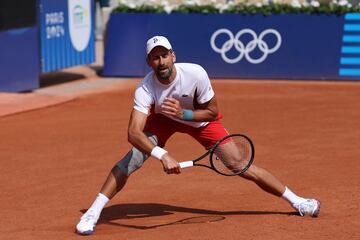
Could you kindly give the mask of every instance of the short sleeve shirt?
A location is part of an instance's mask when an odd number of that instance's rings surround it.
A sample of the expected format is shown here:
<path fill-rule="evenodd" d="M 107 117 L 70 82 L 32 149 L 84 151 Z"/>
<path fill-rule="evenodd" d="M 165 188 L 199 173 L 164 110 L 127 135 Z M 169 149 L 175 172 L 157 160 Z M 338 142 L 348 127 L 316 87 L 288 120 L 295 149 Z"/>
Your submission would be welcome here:
<path fill-rule="evenodd" d="M 134 104 L 134 108 L 138 111 L 148 114 L 152 106 L 154 107 L 155 113 L 161 113 L 160 108 L 162 103 L 166 97 L 173 97 L 179 101 L 183 109 L 189 109 L 194 110 L 194 101 L 200 104 L 206 103 L 212 99 L 214 95 L 214 92 L 209 78 L 205 70 L 200 65 L 188 63 L 175 63 L 177 74 L 173 82 L 167 85 L 161 83 L 157 78 L 153 71 L 146 75 L 144 79 L 140 82 L 135 91 Z M 198 128 L 207 125 L 209 122 L 199 122 L 185 121 L 167 116 L 168 117 L 174 120 L 190 126 Z"/>

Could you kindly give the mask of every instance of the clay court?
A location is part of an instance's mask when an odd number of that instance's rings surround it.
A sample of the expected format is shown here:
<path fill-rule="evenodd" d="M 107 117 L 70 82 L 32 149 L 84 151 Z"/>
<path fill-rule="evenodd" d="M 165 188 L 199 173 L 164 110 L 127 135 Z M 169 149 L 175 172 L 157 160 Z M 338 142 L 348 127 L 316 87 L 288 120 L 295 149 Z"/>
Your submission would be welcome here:
<path fill-rule="evenodd" d="M 300 217 L 285 201 L 264 193 L 254 184 L 238 177 L 224 177 L 204 168 L 184 169 L 180 175 L 166 175 L 158 161 L 150 158 L 140 170 L 133 174 L 123 191 L 112 200 L 104 210 L 94 235 L 85 239 L 184 240 L 195 239 L 327 239 L 359 239 L 360 172 L 360 84 L 355 82 L 343 82 L 214 80 L 213 84 L 223 116 L 223 122 L 230 133 L 245 133 L 253 139 L 255 146 L 255 163 L 271 171 L 298 194 L 308 197 L 315 197 L 321 200 L 322 208 L 319 218 Z M 89 207 L 113 164 L 126 153 L 130 146 L 127 142 L 127 125 L 133 99 L 133 91 L 139 79 L 124 81 L 118 88 L 84 96 L 59 105 L 11 115 L 0 118 L 1 208 L 0 239 L 83 239 L 74 232 L 75 226 L 83 212 Z M 172 137 L 166 147 L 180 161 L 191 160 L 205 151 L 187 135 L 179 134 Z"/>

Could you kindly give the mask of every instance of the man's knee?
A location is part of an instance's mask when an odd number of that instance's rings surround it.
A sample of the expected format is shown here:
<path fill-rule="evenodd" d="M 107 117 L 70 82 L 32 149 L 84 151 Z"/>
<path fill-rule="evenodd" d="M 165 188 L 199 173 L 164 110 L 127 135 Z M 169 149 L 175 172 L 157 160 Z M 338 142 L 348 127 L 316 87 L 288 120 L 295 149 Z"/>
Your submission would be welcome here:
<path fill-rule="evenodd" d="M 116 165 L 120 170 L 128 176 L 129 176 L 135 171 L 140 168 L 143 164 L 149 157 L 150 156 L 146 154 L 137 149 L 138 148 L 133 147 L 125 156 L 124 158 L 119 161 Z M 147 135 L 149 139 L 153 144 L 157 145 L 158 141 L 156 136 L 152 134 L 148 133 L 147 134 Z"/>
<path fill-rule="evenodd" d="M 124 158 L 119 161 L 118 162 L 116 165 L 120 170 L 128 176 L 132 175 L 131 174 L 142 166 L 144 162 L 148 157 L 148 155 L 143 153 L 137 149 L 133 147 L 125 156 Z"/>

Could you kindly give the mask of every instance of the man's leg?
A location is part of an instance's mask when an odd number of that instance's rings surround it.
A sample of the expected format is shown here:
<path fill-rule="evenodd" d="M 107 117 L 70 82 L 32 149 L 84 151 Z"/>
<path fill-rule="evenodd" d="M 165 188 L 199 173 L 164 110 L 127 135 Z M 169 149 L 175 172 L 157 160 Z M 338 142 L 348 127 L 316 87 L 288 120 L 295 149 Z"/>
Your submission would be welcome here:
<path fill-rule="evenodd" d="M 265 191 L 276 196 L 281 197 L 290 203 L 292 207 L 299 211 L 300 215 L 309 215 L 315 217 L 319 216 L 320 208 L 320 202 L 315 199 L 308 199 L 300 197 L 295 194 L 270 172 L 253 164 L 242 176 L 244 178 L 252 181 Z M 207 149 L 210 149 L 216 142 L 229 134 L 224 127 L 221 122 L 217 120 L 209 123 L 207 126 L 197 129 L 191 128 L 184 130 L 193 137 Z M 233 164 L 232 162 L 241 161 L 238 150 L 235 144 L 230 142 L 222 144 L 218 147 L 228 159 L 228 165 L 231 171 Z"/>
<path fill-rule="evenodd" d="M 248 170 L 242 175 L 242 177 L 255 183 L 262 189 L 267 192 L 276 196 L 281 197 L 288 201 L 292 207 L 299 211 L 300 215 L 309 215 L 315 217 L 319 216 L 320 206 L 320 202 L 314 199 L 308 199 L 300 197 L 295 194 L 289 189 L 277 178 L 275 176 L 265 169 L 252 164 Z M 241 162 L 238 149 L 234 143 L 230 142 L 218 146 L 218 151 L 226 154 L 220 154 L 225 157 L 224 161 L 228 161 L 230 163 L 229 166 L 232 166 L 234 162 Z"/>
<path fill-rule="evenodd" d="M 129 176 L 124 173 L 116 164 L 112 169 L 102 187 L 100 191 L 101 194 L 105 195 L 108 199 L 112 199 L 116 194 L 118 192 L 123 188 Z"/>
<path fill-rule="evenodd" d="M 250 168 L 241 176 L 256 183 L 263 190 L 276 196 L 282 196 L 285 190 L 285 186 L 274 176 L 266 170 L 262 168 L 255 166 L 253 163 Z M 248 163 L 244 162 L 242 166 L 241 154 L 236 144 L 231 140 L 227 142 L 220 145 L 216 148 L 215 153 L 224 163 L 225 166 L 231 170 L 238 170 L 243 168 Z"/>
<path fill-rule="evenodd" d="M 301 216 L 308 215 L 313 217 L 317 217 L 320 212 L 320 202 L 315 199 L 309 199 L 298 196 L 294 193 L 287 187 L 280 182 L 277 178 L 268 171 L 262 168 L 253 165 L 244 173 L 243 177 L 256 183 L 259 187 L 265 191 L 270 193 L 276 196 L 281 197 L 290 203 L 291 206 L 298 211 Z"/>
<path fill-rule="evenodd" d="M 285 190 L 285 185 L 282 184 L 276 177 L 266 170 L 262 168 L 252 165 L 243 175 L 244 178 L 250 180 L 254 182 L 262 189 L 267 192 L 279 197 L 281 197 Z"/>
<path fill-rule="evenodd" d="M 81 218 L 79 222 L 76 227 L 77 233 L 84 235 L 89 235 L 93 234 L 97 222 L 100 216 L 101 212 L 109 200 L 113 198 L 124 186 L 129 176 L 135 171 L 141 167 L 144 162 L 149 156 L 143 153 L 137 149 L 133 147 L 124 157 L 124 158 L 117 162 L 117 164 L 113 167 L 108 176 L 95 200 L 91 206 Z M 158 144 L 157 136 L 148 134 L 148 138 L 156 145 Z"/>

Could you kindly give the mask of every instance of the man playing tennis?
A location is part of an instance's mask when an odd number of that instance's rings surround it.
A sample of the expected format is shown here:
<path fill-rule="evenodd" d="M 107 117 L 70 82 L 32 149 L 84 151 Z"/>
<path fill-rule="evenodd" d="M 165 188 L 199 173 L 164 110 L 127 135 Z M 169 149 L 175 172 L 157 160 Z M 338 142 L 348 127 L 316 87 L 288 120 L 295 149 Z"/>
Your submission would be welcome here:
<path fill-rule="evenodd" d="M 181 170 L 178 162 L 163 148 L 170 136 L 176 132 L 187 133 L 207 149 L 211 148 L 218 140 L 229 134 L 219 120 L 220 116 L 215 95 L 206 71 L 200 65 L 185 63 L 175 63 L 176 56 L 169 41 L 164 36 L 155 36 L 147 41 L 146 51 L 148 64 L 152 69 L 139 84 L 135 90 L 134 107 L 131 113 L 128 129 L 128 140 L 134 147 L 113 167 L 100 191 L 92 205 L 82 217 L 76 227 L 78 234 L 89 235 L 93 233 L 102 210 L 109 200 L 113 198 L 124 186 L 128 178 L 135 170 L 139 169 L 147 158 L 151 156 L 161 161 L 164 171 L 169 174 L 179 174 Z M 286 200 L 298 211 L 301 216 L 308 215 L 316 218 L 320 212 L 320 204 L 318 200 L 299 197 L 291 191 L 274 176 L 265 169 L 252 165 L 242 176 L 246 179 L 253 181 L 263 190 Z"/>

